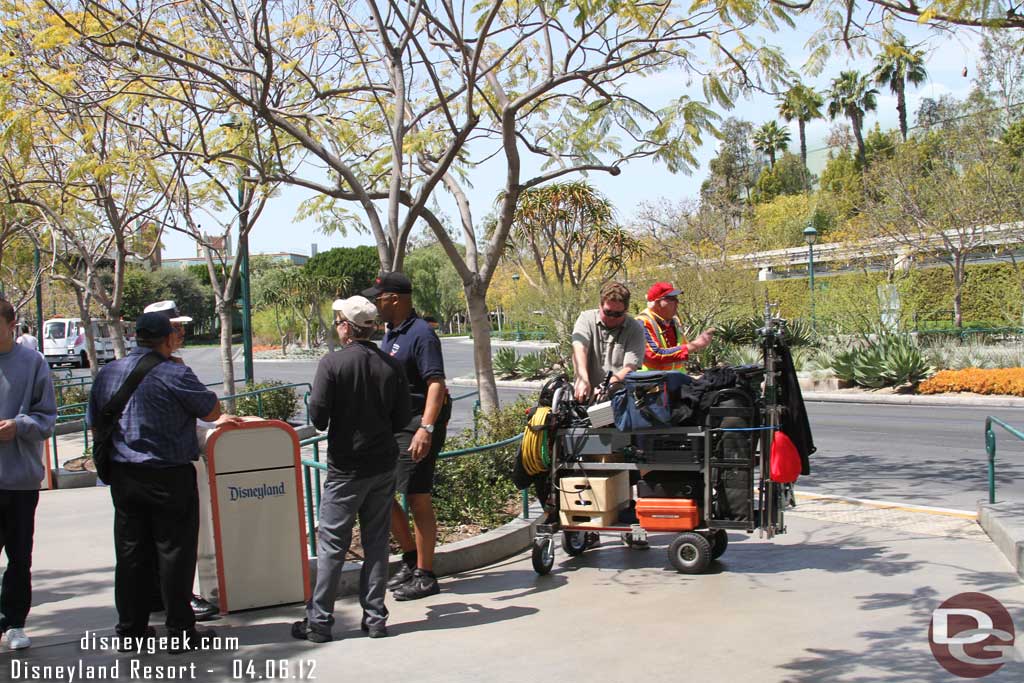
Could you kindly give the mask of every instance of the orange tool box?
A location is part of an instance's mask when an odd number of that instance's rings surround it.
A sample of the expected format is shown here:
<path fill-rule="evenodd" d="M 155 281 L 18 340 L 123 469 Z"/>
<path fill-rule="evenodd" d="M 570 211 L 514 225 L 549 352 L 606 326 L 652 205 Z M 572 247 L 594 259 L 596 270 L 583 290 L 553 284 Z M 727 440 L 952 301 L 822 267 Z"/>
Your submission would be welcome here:
<path fill-rule="evenodd" d="M 641 527 L 647 531 L 688 531 L 697 527 L 699 523 L 699 511 L 695 500 L 683 498 L 638 498 L 636 502 L 636 513 Z"/>

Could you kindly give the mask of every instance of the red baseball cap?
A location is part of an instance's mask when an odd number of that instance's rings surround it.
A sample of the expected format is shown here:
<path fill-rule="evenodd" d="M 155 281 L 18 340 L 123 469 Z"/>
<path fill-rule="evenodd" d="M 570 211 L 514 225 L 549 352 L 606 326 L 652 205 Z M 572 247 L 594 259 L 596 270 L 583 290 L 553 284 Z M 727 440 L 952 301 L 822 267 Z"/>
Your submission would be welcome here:
<path fill-rule="evenodd" d="M 678 296 L 681 294 L 681 290 L 676 288 L 669 282 L 657 282 L 648 289 L 646 298 L 649 303 L 665 297 Z"/>

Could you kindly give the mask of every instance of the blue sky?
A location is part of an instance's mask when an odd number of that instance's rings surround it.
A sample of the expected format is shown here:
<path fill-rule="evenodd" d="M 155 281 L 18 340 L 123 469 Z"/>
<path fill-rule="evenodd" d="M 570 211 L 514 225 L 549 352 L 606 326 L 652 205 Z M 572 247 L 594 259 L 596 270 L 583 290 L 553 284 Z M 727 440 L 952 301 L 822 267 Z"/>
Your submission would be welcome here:
<path fill-rule="evenodd" d="M 667 198 L 673 201 L 695 197 L 706 174 L 708 161 L 715 156 L 718 140 L 709 137 L 698 153 L 699 166 L 689 175 L 671 173 L 663 166 L 645 161 L 634 162 L 624 167 L 621 175 L 591 174 L 588 179 L 610 198 L 623 222 L 628 222 L 641 204 Z M 971 91 L 980 35 L 962 28 L 955 33 L 936 33 L 914 25 L 904 24 L 899 27 L 911 44 L 924 41 L 929 79 L 924 85 L 908 92 L 908 109 L 911 125 L 920 100 L 925 97 L 935 98 L 948 93 L 962 99 Z M 250 236 L 251 253 L 288 252 L 310 254 L 311 243 L 317 243 L 320 251 L 339 246 L 373 245 L 371 235 L 352 232 L 346 236 L 322 234 L 313 220 L 295 221 L 296 208 L 310 194 L 303 190 L 285 187 L 271 200 Z M 632 93 L 656 107 L 682 92 L 700 98 L 699 81 L 687 88 L 684 74 L 668 72 L 641 80 L 631 86 Z M 503 181 L 501 164 L 484 165 L 473 173 L 474 188 L 468 192 L 478 222 L 491 207 Z M 769 42 L 783 46 L 791 65 L 798 70 L 806 54 L 804 43 L 816 27 L 812 21 L 804 20 L 793 30 L 786 30 L 766 38 Z M 776 117 L 776 100 L 766 95 L 738 101 L 733 109 L 719 112 L 723 118 L 730 116 L 749 120 L 758 125 Z M 870 70 L 872 61 L 870 57 L 850 57 L 844 53 L 836 53 L 818 77 L 805 77 L 804 82 L 821 90 L 826 89 L 834 76 L 846 69 Z M 896 99 L 886 90 L 880 89 L 877 112 L 868 115 L 865 128 L 872 128 L 877 121 L 884 129 L 897 127 Z M 188 238 L 174 233 L 165 235 L 165 258 L 195 256 L 195 248 Z M 818 120 L 808 124 L 808 150 L 822 149 L 832 121 Z M 454 220 L 454 203 L 443 190 L 435 193 L 438 206 Z M 793 122 L 791 150 L 798 150 L 798 132 Z M 969 76 L 961 75 L 965 66 Z"/>

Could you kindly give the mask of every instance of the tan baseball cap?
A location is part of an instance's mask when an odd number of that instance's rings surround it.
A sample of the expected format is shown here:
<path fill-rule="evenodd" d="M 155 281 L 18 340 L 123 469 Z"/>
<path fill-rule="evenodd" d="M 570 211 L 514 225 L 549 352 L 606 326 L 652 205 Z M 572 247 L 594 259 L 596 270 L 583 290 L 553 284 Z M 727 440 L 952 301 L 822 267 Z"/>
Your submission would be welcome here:
<path fill-rule="evenodd" d="M 363 296 L 356 295 L 346 299 L 338 299 L 333 302 L 332 309 L 344 319 L 347 320 L 360 327 L 366 327 L 374 324 L 378 316 L 377 308 L 373 303 Z"/>

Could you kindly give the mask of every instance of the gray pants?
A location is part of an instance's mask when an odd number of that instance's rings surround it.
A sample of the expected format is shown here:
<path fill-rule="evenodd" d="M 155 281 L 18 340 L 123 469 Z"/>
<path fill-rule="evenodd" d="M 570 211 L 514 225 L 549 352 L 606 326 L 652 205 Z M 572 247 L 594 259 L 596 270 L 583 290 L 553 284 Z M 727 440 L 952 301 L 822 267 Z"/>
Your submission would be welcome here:
<path fill-rule="evenodd" d="M 389 533 L 391 509 L 394 497 L 395 472 L 391 470 L 385 473 L 364 478 L 347 480 L 327 477 L 321 498 L 317 552 L 317 574 L 312 599 L 307 606 L 307 617 L 311 629 L 328 634 L 335 621 L 333 615 L 338 585 L 345 559 L 351 543 L 352 531 L 358 515 L 364 559 L 360 576 L 359 596 L 365 622 L 368 626 L 383 625 L 389 615 L 385 605 L 386 583 L 388 579 Z"/>

